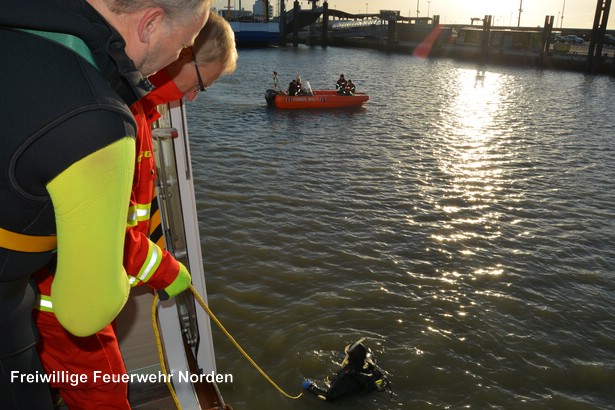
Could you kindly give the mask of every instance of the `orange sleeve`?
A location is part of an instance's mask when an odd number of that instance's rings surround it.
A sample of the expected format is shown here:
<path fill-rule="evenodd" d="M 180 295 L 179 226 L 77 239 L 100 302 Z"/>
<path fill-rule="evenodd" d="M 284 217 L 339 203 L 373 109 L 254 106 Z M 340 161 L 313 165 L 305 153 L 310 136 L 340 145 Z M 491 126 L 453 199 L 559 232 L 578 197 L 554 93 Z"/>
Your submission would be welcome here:
<path fill-rule="evenodd" d="M 138 280 L 146 283 L 154 289 L 162 289 L 167 287 L 177 278 L 180 269 L 178 261 L 167 251 L 162 249 L 155 244 L 143 233 L 134 229 L 127 229 L 124 245 L 124 266 L 128 275 L 132 276 Z"/>

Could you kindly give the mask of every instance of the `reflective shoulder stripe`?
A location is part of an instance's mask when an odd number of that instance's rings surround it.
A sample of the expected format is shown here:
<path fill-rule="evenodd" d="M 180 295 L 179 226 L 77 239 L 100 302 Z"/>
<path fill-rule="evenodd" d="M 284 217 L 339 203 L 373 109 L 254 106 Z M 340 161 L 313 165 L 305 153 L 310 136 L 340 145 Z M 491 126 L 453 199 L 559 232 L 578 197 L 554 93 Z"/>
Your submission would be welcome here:
<path fill-rule="evenodd" d="M 160 264 L 162 259 L 162 250 L 156 245 L 152 242 L 148 241 L 149 246 L 147 258 L 145 260 L 137 277 L 140 281 L 147 282 L 156 270 Z"/>
<path fill-rule="evenodd" d="M 40 299 L 38 303 L 34 307 L 42 311 L 49 312 L 53 312 L 53 304 L 50 296 L 44 295 L 40 295 Z"/>
<path fill-rule="evenodd" d="M 57 248 L 57 236 L 37 236 L 17 233 L 0 228 L 0 247 L 13 251 L 26 252 L 30 253 L 47 252 L 51 251 Z"/>

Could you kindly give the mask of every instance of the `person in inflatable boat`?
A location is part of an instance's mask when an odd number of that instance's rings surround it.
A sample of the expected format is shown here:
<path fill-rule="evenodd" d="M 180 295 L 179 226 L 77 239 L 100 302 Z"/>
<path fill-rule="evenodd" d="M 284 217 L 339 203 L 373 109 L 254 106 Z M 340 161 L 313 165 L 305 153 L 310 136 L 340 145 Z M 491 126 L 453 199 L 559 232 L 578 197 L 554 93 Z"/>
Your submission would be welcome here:
<path fill-rule="evenodd" d="M 302 385 L 303 389 L 315 395 L 322 400 L 332 401 L 355 393 L 377 391 L 381 392 L 392 389 L 390 383 L 382 371 L 373 361 L 371 350 L 362 343 L 366 338 L 362 338 L 356 342 L 348 345 L 344 349 L 346 355 L 341 364 L 341 368 L 325 388 L 320 387 L 310 380 L 305 380 Z"/>

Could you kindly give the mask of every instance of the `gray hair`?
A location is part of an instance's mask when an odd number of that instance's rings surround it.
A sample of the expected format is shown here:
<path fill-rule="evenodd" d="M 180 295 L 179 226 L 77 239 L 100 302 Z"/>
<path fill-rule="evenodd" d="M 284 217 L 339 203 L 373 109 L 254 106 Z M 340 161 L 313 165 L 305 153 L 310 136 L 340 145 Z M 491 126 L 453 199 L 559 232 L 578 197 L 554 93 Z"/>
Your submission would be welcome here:
<path fill-rule="evenodd" d="M 176 17 L 183 18 L 190 16 L 194 16 L 195 11 L 200 10 L 204 3 L 207 7 L 203 10 L 209 10 L 212 6 L 215 0 L 108 0 L 108 6 L 112 12 L 117 14 L 132 13 L 147 7 L 161 7 L 169 17 L 172 18 Z"/>

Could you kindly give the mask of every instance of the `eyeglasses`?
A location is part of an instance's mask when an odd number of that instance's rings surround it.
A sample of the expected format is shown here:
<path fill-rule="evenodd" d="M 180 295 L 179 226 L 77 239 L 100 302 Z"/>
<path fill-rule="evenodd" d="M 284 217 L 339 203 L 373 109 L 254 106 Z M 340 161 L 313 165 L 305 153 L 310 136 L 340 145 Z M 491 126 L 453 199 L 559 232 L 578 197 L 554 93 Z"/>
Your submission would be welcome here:
<path fill-rule="evenodd" d="M 198 82 L 198 90 L 199 92 L 203 92 L 207 90 L 207 88 L 204 84 L 202 78 L 200 74 L 199 68 L 195 58 L 195 54 L 193 49 L 191 48 L 193 62 L 194 64 Z"/>

